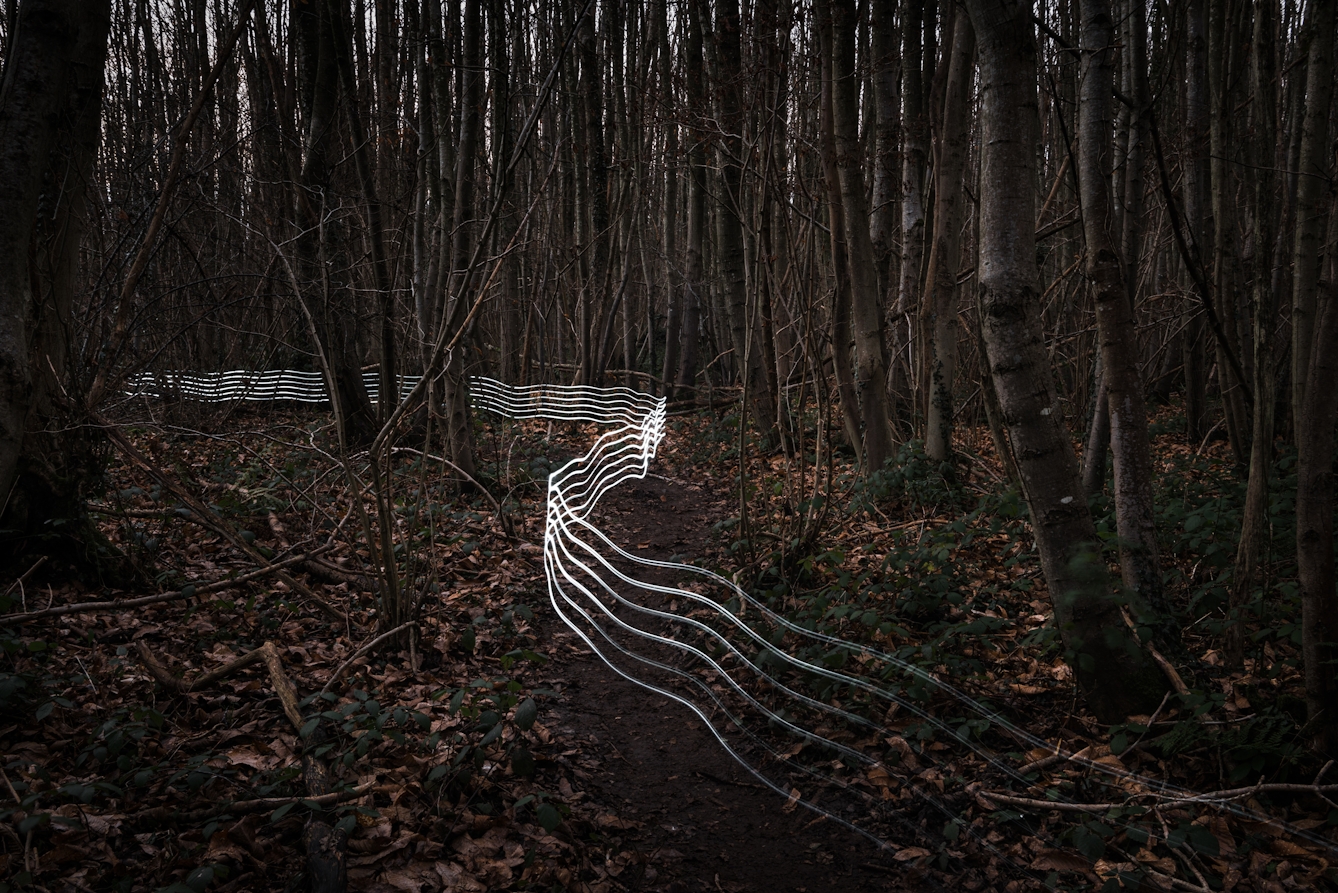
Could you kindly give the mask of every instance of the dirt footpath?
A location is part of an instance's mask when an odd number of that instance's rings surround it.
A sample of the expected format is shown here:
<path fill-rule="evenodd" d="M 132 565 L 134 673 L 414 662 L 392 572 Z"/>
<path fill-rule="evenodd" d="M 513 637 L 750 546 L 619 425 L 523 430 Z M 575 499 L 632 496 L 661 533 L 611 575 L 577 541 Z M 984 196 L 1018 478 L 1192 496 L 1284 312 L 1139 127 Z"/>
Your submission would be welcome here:
<path fill-rule="evenodd" d="M 574 794 L 600 815 L 604 833 L 620 852 L 606 867 L 615 882 L 630 889 L 672 893 L 769 891 L 876 891 L 935 888 L 926 876 L 915 876 L 867 839 L 804 808 L 788 808 L 786 799 L 763 785 L 731 757 L 692 710 L 620 677 L 552 614 L 547 631 L 555 658 L 549 666 L 549 684 L 561 695 L 547 706 L 545 720 L 557 738 L 570 742 L 570 771 L 580 784 Z M 595 521 L 612 540 L 651 559 L 704 555 L 711 526 L 729 510 L 703 487 L 659 477 L 627 483 L 604 498 Z"/>

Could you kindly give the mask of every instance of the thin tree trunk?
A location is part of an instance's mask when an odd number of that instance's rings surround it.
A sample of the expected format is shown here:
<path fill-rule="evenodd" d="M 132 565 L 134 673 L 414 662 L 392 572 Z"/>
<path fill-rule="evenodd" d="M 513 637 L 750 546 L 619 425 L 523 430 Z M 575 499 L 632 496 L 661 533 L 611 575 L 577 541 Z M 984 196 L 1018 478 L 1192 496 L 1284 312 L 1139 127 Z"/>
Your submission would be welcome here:
<path fill-rule="evenodd" d="M 1107 398 L 1106 368 L 1098 355 L 1095 385 L 1093 391 L 1093 408 L 1082 458 L 1081 469 L 1083 492 L 1089 499 L 1104 491 L 1109 463 L 1110 427 L 1109 402 Z"/>
<path fill-rule="evenodd" d="M 880 300 L 892 304 L 896 299 L 892 277 L 897 225 L 897 194 L 900 188 L 898 165 L 899 117 L 899 95 L 898 90 L 899 64 L 896 25 L 896 0 L 874 0 L 871 15 L 871 29 L 875 115 L 875 143 L 873 163 L 871 220 L 870 229 L 880 287 Z"/>
<path fill-rule="evenodd" d="M 1338 303 L 1330 283 L 1325 283 L 1317 306 L 1308 380 L 1298 424 L 1297 560 L 1302 604 L 1302 644 L 1307 704 L 1314 749 L 1330 757 L 1338 755 L 1338 599 L 1335 593 L 1334 522 L 1334 431 L 1338 413 L 1338 389 L 1332 385 L 1338 378 Z"/>
<path fill-rule="evenodd" d="M 483 32 L 480 0 L 465 0 L 463 21 L 462 86 L 459 116 L 453 213 L 449 261 L 450 277 L 440 324 L 447 325 L 455 318 L 464 319 L 459 310 L 470 298 L 461 292 L 468 277 L 468 268 L 474 237 L 476 158 L 483 115 Z M 463 340 L 446 358 L 443 380 L 446 437 L 453 463 L 466 475 L 476 477 L 472 423 L 468 406 L 467 374 L 463 358 L 467 341 Z"/>
<path fill-rule="evenodd" d="M 1308 5 L 1308 50 L 1305 114 L 1302 131 L 1297 189 L 1296 229 L 1293 257 L 1291 400 L 1297 442 L 1303 419 L 1303 404 L 1308 381 L 1313 323 L 1322 252 L 1320 244 L 1325 232 L 1326 193 L 1329 168 L 1328 145 L 1333 78 L 1332 56 L 1334 51 L 1335 13 L 1338 7 L 1335 3 L 1313 2 Z"/>
<path fill-rule="evenodd" d="M 912 380 L 905 383 L 914 390 L 919 359 L 912 354 L 916 348 L 912 334 L 916 327 L 911 317 L 919 304 L 925 235 L 924 186 L 928 136 L 927 99 L 922 75 L 924 50 L 923 34 L 927 0 L 908 0 L 903 10 L 902 101 L 901 243 L 898 291 L 893 321 L 893 350 L 899 359 L 896 366 L 911 369 Z"/>
<path fill-rule="evenodd" d="M 822 160 L 826 192 L 833 274 L 830 320 L 833 367 L 844 430 L 848 443 L 857 456 L 863 459 L 861 426 L 852 355 L 850 280 L 843 208 L 833 122 L 832 17 L 827 3 L 819 3 L 814 11 L 821 55 L 822 75 L 820 117 Z"/>
<path fill-rule="evenodd" d="M 743 225 L 743 142 L 741 135 L 744 123 L 741 98 L 741 39 L 738 0 L 718 0 L 715 33 L 720 82 L 719 87 L 721 122 L 724 130 L 720 150 L 722 192 L 715 213 L 718 252 L 725 306 L 741 380 L 745 381 L 756 426 L 763 439 L 770 442 L 776 433 L 776 399 L 769 386 L 758 315 L 748 296 Z"/>
<path fill-rule="evenodd" d="M 1215 304 L 1227 344 L 1214 343 L 1226 428 L 1236 462 L 1244 467 L 1248 458 L 1245 437 L 1247 402 L 1241 382 L 1225 372 L 1229 363 L 1227 351 L 1241 355 L 1237 317 L 1238 283 L 1236 245 L 1235 197 L 1233 193 L 1231 163 L 1235 154 L 1228 130 L 1229 112 L 1237 97 L 1228 87 L 1236 78 L 1238 40 L 1227 0 L 1212 0 L 1209 39 L 1209 94 L 1214 104 L 1210 119 L 1210 144 L 1214 263 L 1213 268 Z"/>
<path fill-rule="evenodd" d="M 1209 237 L 1213 234 L 1210 197 L 1211 175 L 1208 154 L 1209 125 L 1208 40 L 1206 0 L 1189 0 L 1187 16 L 1187 45 L 1185 121 L 1185 222 L 1192 255 L 1202 262 L 1214 255 Z M 1205 338 L 1199 307 L 1190 308 L 1182 336 L 1185 386 L 1186 434 L 1189 444 L 1196 447 L 1207 434 Z"/>
<path fill-rule="evenodd" d="M 677 161 L 679 142 L 679 127 L 673 116 L 676 111 L 667 9 L 667 0 L 656 0 L 652 12 L 657 48 L 657 77 L 661 110 L 666 129 L 664 155 L 665 163 L 663 206 L 663 250 L 665 262 L 665 288 L 667 305 L 665 323 L 665 352 L 662 370 L 662 393 L 668 400 L 673 401 L 679 359 L 680 337 L 685 296 L 677 249 L 678 227 L 678 185 L 680 174 Z"/>
<path fill-rule="evenodd" d="M 1251 158 L 1257 170 L 1252 172 L 1251 210 L 1254 221 L 1253 269 L 1251 292 L 1253 307 L 1253 389 L 1254 397 L 1248 482 L 1230 594 L 1231 621 L 1227 641 L 1227 656 L 1234 666 L 1240 666 L 1244 657 L 1246 605 L 1260 584 L 1269 531 L 1267 515 L 1273 454 L 1275 400 L 1273 396 L 1275 380 L 1272 340 L 1276 316 L 1271 266 L 1276 232 L 1272 190 L 1274 179 L 1269 168 L 1273 167 L 1276 136 L 1273 41 L 1275 32 L 1266 7 L 1258 3 L 1255 16 L 1250 71 L 1251 95 Z"/>
<path fill-rule="evenodd" d="M 689 130 L 687 213 L 683 313 L 676 387 L 696 395 L 697 358 L 700 338 L 702 308 L 708 303 L 704 261 L 706 220 L 706 201 L 704 137 L 699 128 Z M 695 115 L 705 113 L 705 94 L 702 26 L 705 13 L 701 0 L 693 0 L 689 3 L 685 66 L 688 113 Z"/>
<path fill-rule="evenodd" d="M 977 34 L 981 80 L 982 172 L 980 194 L 981 231 L 979 304 L 990 369 L 1022 481 L 1041 560 L 1055 612 L 1055 622 L 1081 686 L 1093 711 L 1106 722 L 1155 709 L 1167 689 L 1165 679 L 1123 622 L 1120 604 L 1100 559 L 1095 526 L 1082 494 L 1076 458 L 1062 423 L 1039 320 L 1035 250 L 1035 178 L 1037 54 L 1029 1 L 1006 12 L 985 0 L 969 0 L 968 5 Z"/>
<path fill-rule="evenodd" d="M 867 210 L 862 151 L 859 135 L 855 58 L 856 0 L 832 0 L 833 43 L 832 114 L 845 225 L 847 256 L 851 284 L 852 326 L 856 349 L 855 380 L 863 419 L 866 472 L 877 472 L 893 454 L 895 447 L 891 428 L 886 381 L 886 364 L 882 314 Z"/>
<path fill-rule="evenodd" d="M 944 101 L 936 149 L 933 231 L 926 277 L 925 315 L 929 331 L 929 372 L 926 384 L 929 391 L 925 445 L 926 455 L 939 463 L 951 462 L 958 329 L 957 322 L 960 233 L 964 222 L 965 196 L 962 182 L 968 145 L 970 117 L 970 93 L 974 71 L 975 37 L 968 15 L 953 13 L 954 21 Z"/>
<path fill-rule="evenodd" d="M 1079 118 L 1080 147 L 1078 169 L 1086 245 L 1086 272 L 1094 292 L 1105 392 L 1097 397 L 1107 404 L 1114 471 L 1114 491 L 1122 578 L 1133 598 L 1139 621 L 1153 625 L 1162 641 L 1179 641 L 1178 631 L 1165 604 L 1153 504 L 1152 462 L 1133 308 L 1119 256 L 1109 193 L 1112 148 L 1110 140 L 1114 29 L 1108 0 L 1081 0 L 1083 68 Z"/>

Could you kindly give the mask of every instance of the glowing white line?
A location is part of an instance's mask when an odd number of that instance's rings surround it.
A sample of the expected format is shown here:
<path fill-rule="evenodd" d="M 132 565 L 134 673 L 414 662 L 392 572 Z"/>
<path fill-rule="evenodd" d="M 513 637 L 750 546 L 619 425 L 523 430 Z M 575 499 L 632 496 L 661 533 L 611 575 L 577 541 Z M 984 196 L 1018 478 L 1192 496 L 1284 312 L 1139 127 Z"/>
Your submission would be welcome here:
<path fill-rule="evenodd" d="M 790 793 L 751 764 L 720 731 L 701 704 L 632 673 L 612 659 L 615 652 L 691 683 L 732 723 L 784 765 L 848 789 L 848 784 L 780 753 L 741 716 L 699 675 L 628 647 L 614 636 L 619 631 L 691 658 L 759 714 L 760 722 L 775 724 L 867 766 L 879 766 L 882 760 L 809 729 L 766 706 L 747 685 L 760 683 L 788 701 L 887 735 L 894 733 L 871 720 L 801 692 L 769 672 L 744 650 L 753 648 L 795 671 L 811 674 L 894 704 L 966 747 L 1009 778 L 1027 784 L 1017 771 L 984 745 L 961 736 L 945 722 L 907 699 L 862 677 L 803 660 L 772 643 L 742 618 L 750 610 L 784 634 L 845 651 L 928 684 L 1030 748 L 1051 749 L 1051 745 L 1001 716 L 951 684 L 889 654 L 798 626 L 717 573 L 691 565 L 639 557 L 616 545 L 589 518 L 604 495 L 627 480 L 645 479 L 665 432 L 665 400 L 629 389 L 555 385 L 513 386 L 477 376 L 469 381 L 473 407 L 510 418 L 592 423 L 606 428 L 584 455 L 568 461 L 549 475 L 543 552 L 550 601 L 556 613 L 600 659 L 623 678 L 692 709 L 724 749 L 768 787 L 787 797 Z M 308 403 L 328 402 L 321 374 L 283 370 L 238 372 L 145 374 L 130 379 L 129 392 L 148 397 L 180 397 L 208 402 L 287 400 Z M 684 588 L 646 582 L 612 564 L 615 559 L 651 570 L 693 574 L 737 600 L 742 608 L 737 616 L 720 601 Z M 714 617 L 743 638 L 732 642 L 725 633 L 687 614 L 658 609 L 628 597 L 635 591 L 680 599 Z M 1072 761 L 1116 778 L 1131 780 L 1163 794 L 1194 793 L 1177 785 L 1076 757 Z M 680 625 L 702 636 L 704 644 L 693 644 L 642 627 L 615 612 L 616 607 L 630 611 L 632 616 Z M 1244 818 L 1272 822 L 1313 843 L 1338 851 L 1333 843 L 1234 803 L 1213 803 Z M 801 798 L 803 804 L 882 844 L 887 841 Z M 363 376 L 371 399 L 377 400 L 380 376 L 370 372 Z M 952 818 L 946 807 L 913 784 L 906 787 Z M 400 377 L 401 394 L 409 394 L 418 378 Z M 573 617 L 580 617 L 608 646 L 604 647 Z M 729 657 L 742 663 L 734 674 L 722 664 Z"/>

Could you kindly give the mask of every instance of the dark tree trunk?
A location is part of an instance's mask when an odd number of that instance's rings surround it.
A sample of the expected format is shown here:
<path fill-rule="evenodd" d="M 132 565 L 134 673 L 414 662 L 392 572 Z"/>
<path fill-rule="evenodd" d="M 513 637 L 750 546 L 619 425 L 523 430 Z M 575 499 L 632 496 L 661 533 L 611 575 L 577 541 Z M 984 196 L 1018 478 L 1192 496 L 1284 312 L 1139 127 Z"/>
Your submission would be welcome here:
<path fill-rule="evenodd" d="M 1187 13 L 1187 56 L 1186 65 L 1185 140 L 1187 155 L 1185 163 L 1185 222 L 1194 262 L 1200 264 L 1214 255 L 1209 238 L 1213 233 L 1210 196 L 1211 176 L 1208 152 L 1209 133 L 1207 0 L 1190 0 Z M 1190 446 L 1196 447 L 1207 434 L 1205 335 L 1199 307 L 1189 309 L 1182 336 L 1185 386 L 1186 436 Z"/>
<path fill-rule="evenodd" d="M 1251 296 L 1252 300 L 1253 400 L 1247 488 L 1230 594 L 1232 619 L 1227 646 L 1228 658 L 1238 667 L 1243 660 L 1247 603 L 1263 580 L 1269 525 L 1267 516 L 1273 458 L 1275 402 L 1273 398 L 1275 375 L 1272 341 L 1276 322 L 1275 293 L 1272 284 L 1272 262 L 1277 225 L 1273 191 L 1274 177 L 1272 173 L 1277 132 L 1274 82 L 1275 72 L 1275 25 L 1265 4 L 1256 4 L 1250 71 L 1251 98 L 1250 113 L 1251 132 L 1250 157 L 1256 169 L 1251 175 L 1253 188 L 1249 193 L 1251 217 L 1254 221 Z"/>
<path fill-rule="evenodd" d="M 293 28 L 297 48 L 299 104 L 303 119 L 303 150 L 296 192 L 298 235 L 295 244 L 301 286 L 325 362 L 344 444 L 368 442 L 375 432 L 375 418 L 361 373 L 361 356 L 358 346 L 357 311 L 350 260 L 345 251 L 344 221 L 331 190 L 331 156 L 335 149 L 339 86 L 337 0 L 295 6 Z"/>
<path fill-rule="evenodd" d="M 715 36 L 720 82 L 718 86 L 721 121 L 724 131 L 720 143 L 721 190 L 715 211 L 717 243 L 725 309 L 741 380 L 745 383 L 755 425 L 764 439 L 772 442 L 776 431 L 776 399 L 769 386 L 759 314 L 754 300 L 750 302 L 745 263 L 745 244 L 743 226 L 743 130 L 740 14 L 737 0 L 718 0 Z"/>
<path fill-rule="evenodd" d="M 964 220 L 966 200 L 962 182 L 967 152 L 970 121 L 970 93 L 974 72 L 975 36 L 968 16 L 954 13 L 946 86 L 936 136 L 935 205 L 926 279 L 925 320 L 928 335 L 928 399 L 925 444 L 927 456 L 939 462 L 951 462 L 958 330 L 957 320 L 960 235 Z"/>
<path fill-rule="evenodd" d="M 843 208 L 833 122 L 832 95 L 832 25 L 830 9 L 826 3 L 819 3 L 814 11 L 821 54 L 822 78 L 820 116 L 822 161 L 827 200 L 829 238 L 833 273 L 830 314 L 831 343 L 833 366 L 844 431 L 851 450 L 862 458 L 862 439 L 859 406 L 852 361 L 853 339 L 851 329 L 851 305 L 850 282 Z"/>
<path fill-rule="evenodd" d="M 1101 563 L 1095 527 L 1082 493 L 1075 454 L 1062 424 L 1039 319 L 1035 249 L 1035 178 L 1037 53 L 1029 2 L 1020 3 L 1007 14 L 985 0 L 971 0 L 968 5 L 977 34 L 982 100 L 982 151 L 979 303 L 989 365 L 1020 474 L 1059 632 L 1092 711 L 1107 722 L 1154 709 L 1167 689 L 1163 676 L 1123 622 L 1121 604 Z"/>
<path fill-rule="evenodd" d="M 1336 4 L 1315 2 L 1309 5 L 1307 28 L 1309 44 L 1308 53 L 1305 111 L 1301 137 L 1295 239 L 1293 255 L 1291 394 L 1294 421 L 1299 433 L 1309 372 L 1312 334 L 1326 216 L 1328 208 L 1328 138 L 1333 80 L 1333 59 Z"/>
<path fill-rule="evenodd" d="M 1135 599 L 1139 622 L 1152 625 L 1161 640 L 1179 642 L 1179 632 L 1169 616 L 1163 592 L 1153 504 L 1152 463 L 1133 309 L 1119 254 L 1109 192 L 1113 156 L 1110 138 L 1114 29 L 1108 0 L 1081 0 L 1083 68 L 1079 118 L 1080 147 L 1078 169 L 1087 252 L 1086 270 L 1095 298 L 1104 390 L 1097 398 L 1106 402 L 1114 467 L 1114 490 L 1123 582 Z"/>
<path fill-rule="evenodd" d="M 82 565 L 99 563 L 94 545 L 103 541 L 85 515 L 82 491 L 97 471 L 92 432 L 73 421 L 70 337 L 81 240 L 86 219 L 86 192 L 99 139 L 103 71 L 110 21 L 109 3 L 96 0 L 28 0 L 20 5 L 9 39 L 0 94 L 0 531 L 0 564 L 27 550 L 54 554 Z"/>
<path fill-rule="evenodd" d="M 1315 749 L 1330 757 L 1338 755 L 1338 598 L 1335 592 L 1334 519 L 1334 432 L 1338 411 L 1338 389 L 1332 385 L 1338 378 L 1338 300 L 1327 282 L 1317 304 L 1308 381 L 1298 428 L 1297 555 L 1302 605 L 1302 643 L 1308 712 Z"/>
<path fill-rule="evenodd" d="M 706 217 L 705 155 L 703 146 L 704 134 L 695 127 L 688 132 L 689 146 L 687 154 L 688 179 L 686 209 L 687 213 L 683 305 L 678 369 L 675 374 L 677 389 L 695 394 L 702 308 L 707 305 L 707 287 L 704 262 Z M 705 111 L 705 94 L 702 27 L 705 14 L 704 3 L 694 0 L 689 4 L 685 63 L 687 106 L 690 113 L 699 114 Z"/>
<path fill-rule="evenodd" d="M 867 473 L 879 470 L 894 452 L 886 378 L 886 363 L 881 305 L 867 210 L 862 149 L 859 133 L 855 55 L 856 8 L 854 0 L 832 0 L 832 113 L 845 228 L 847 256 L 851 288 L 851 321 L 856 350 L 855 378 L 864 430 L 864 449 Z"/>

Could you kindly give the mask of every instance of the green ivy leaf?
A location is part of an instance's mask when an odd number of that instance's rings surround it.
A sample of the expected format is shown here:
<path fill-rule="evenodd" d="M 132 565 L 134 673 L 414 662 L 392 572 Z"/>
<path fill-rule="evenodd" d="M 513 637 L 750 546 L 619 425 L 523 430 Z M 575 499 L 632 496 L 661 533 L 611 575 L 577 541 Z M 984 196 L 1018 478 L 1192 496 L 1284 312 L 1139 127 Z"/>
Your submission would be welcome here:
<path fill-rule="evenodd" d="M 559 812 L 552 804 L 544 803 L 536 808 L 536 816 L 540 824 L 546 831 L 551 832 L 557 829 L 563 820 Z"/>

